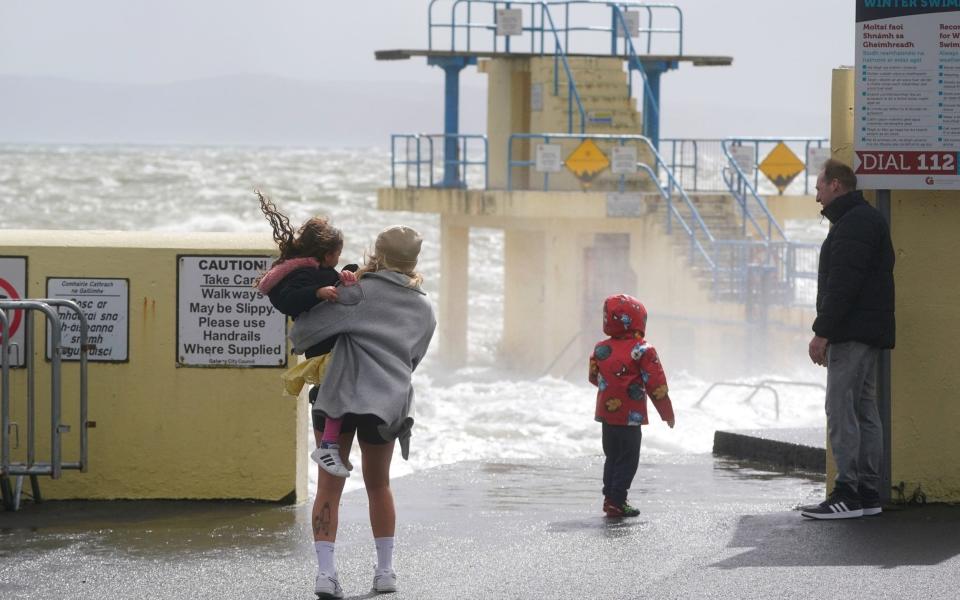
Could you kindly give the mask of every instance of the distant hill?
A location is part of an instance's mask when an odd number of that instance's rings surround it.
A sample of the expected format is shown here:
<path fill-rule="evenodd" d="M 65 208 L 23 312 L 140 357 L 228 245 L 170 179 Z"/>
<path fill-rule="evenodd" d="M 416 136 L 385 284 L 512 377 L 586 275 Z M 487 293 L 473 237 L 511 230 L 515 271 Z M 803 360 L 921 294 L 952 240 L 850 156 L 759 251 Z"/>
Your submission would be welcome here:
<path fill-rule="evenodd" d="M 268 76 L 241 75 L 155 85 L 92 83 L 49 78 L 0 76 L 0 143 L 135 143 L 158 144 L 250 144 L 331 146 L 388 145 L 390 132 L 442 132 L 443 120 L 443 91 L 439 74 L 437 84 L 383 82 L 307 82 Z M 461 129 L 465 132 L 482 132 L 485 128 L 486 99 L 483 90 L 465 87 L 461 91 Z"/>

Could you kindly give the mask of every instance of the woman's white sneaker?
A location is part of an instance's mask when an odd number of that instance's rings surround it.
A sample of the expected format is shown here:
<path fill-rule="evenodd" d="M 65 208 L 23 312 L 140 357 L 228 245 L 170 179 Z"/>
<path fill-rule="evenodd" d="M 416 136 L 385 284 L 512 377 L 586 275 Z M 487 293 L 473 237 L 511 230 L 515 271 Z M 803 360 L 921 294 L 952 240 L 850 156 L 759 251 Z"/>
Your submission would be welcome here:
<path fill-rule="evenodd" d="M 378 570 L 375 570 L 375 572 L 373 583 L 373 591 L 380 593 L 391 593 L 397 591 L 397 577 L 395 572 L 391 569 Z"/>
<path fill-rule="evenodd" d="M 333 600 L 345 598 L 342 588 L 339 583 L 336 574 L 331 575 L 322 571 L 317 573 L 315 584 L 315 593 L 320 600 Z"/>
<path fill-rule="evenodd" d="M 337 477 L 346 478 L 350 476 L 350 472 L 341 460 L 340 453 L 339 444 L 335 443 L 321 443 L 321 446 L 315 449 L 311 454 L 311 458 L 320 465 L 320 467 L 332 475 Z"/>

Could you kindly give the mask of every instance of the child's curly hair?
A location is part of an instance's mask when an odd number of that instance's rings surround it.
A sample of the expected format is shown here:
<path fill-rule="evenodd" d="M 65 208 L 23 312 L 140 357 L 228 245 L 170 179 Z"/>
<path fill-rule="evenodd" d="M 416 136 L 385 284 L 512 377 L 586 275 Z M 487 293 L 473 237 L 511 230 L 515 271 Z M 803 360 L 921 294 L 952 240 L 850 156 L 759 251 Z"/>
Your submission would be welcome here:
<path fill-rule="evenodd" d="M 343 237 L 341 231 L 330 224 L 328 219 L 324 217 L 314 217 L 306 221 L 297 232 L 293 231 L 287 216 L 280 212 L 272 201 L 258 190 L 254 190 L 260 202 L 260 209 L 271 225 L 273 232 L 273 238 L 277 245 L 281 255 L 272 265 L 276 265 L 292 258 L 312 257 L 321 260 L 329 253 L 342 249 L 343 243 Z"/>

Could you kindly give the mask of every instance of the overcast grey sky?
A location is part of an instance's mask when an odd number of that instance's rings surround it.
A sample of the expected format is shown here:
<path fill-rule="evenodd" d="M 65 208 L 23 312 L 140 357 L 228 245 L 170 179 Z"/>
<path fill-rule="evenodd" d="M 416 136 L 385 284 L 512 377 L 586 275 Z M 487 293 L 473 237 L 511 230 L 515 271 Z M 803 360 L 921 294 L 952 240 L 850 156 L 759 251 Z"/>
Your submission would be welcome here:
<path fill-rule="evenodd" d="M 421 61 L 379 63 L 372 58 L 375 49 L 426 47 L 426 0 L 4 0 L 0 4 L 0 75 L 43 76 L 98 82 L 161 83 L 236 74 L 265 74 L 312 81 L 405 81 L 440 82 L 442 73 Z M 828 133 L 830 69 L 853 62 L 854 0 L 677 0 L 685 15 L 685 53 L 734 56 L 733 68 L 695 68 L 686 66 L 663 77 L 663 133 L 706 127 L 714 132 L 718 114 L 725 115 L 727 134 L 766 134 L 799 135 Z M 464 76 L 465 86 L 485 85 L 483 76 L 473 73 Z"/>

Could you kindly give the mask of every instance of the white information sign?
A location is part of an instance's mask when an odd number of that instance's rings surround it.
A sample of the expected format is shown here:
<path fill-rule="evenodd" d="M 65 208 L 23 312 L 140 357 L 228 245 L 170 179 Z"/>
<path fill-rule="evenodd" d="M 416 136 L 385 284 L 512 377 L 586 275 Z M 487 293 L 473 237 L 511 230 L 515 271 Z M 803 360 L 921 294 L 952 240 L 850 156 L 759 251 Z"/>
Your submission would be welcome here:
<path fill-rule="evenodd" d="M 47 278 L 47 298 L 71 300 L 79 306 L 87 320 L 88 328 L 87 343 L 94 345 L 87 355 L 88 361 L 121 362 L 128 360 L 129 321 L 129 284 L 127 279 Z M 61 325 L 61 360 L 80 360 L 81 318 L 74 310 L 56 306 Z M 46 358 L 51 359 L 51 339 L 48 331 Z"/>
<path fill-rule="evenodd" d="M 627 30 L 631 37 L 639 37 L 640 21 L 640 15 L 639 11 L 622 11 Z M 619 19 L 617 19 L 617 33 L 618 37 L 626 37 L 622 26 Z"/>
<path fill-rule="evenodd" d="M 497 27 L 496 34 L 501 36 L 522 35 L 522 9 L 497 9 L 496 14 L 496 23 Z"/>
<path fill-rule="evenodd" d="M 643 216 L 647 210 L 646 203 L 642 195 L 637 193 L 607 193 L 607 217 L 612 218 L 634 218 Z"/>
<path fill-rule="evenodd" d="M 536 149 L 536 164 L 535 169 L 539 172 L 559 172 L 562 168 L 562 149 L 561 145 L 555 144 L 537 144 Z"/>
<path fill-rule="evenodd" d="M 638 159 L 637 154 L 637 150 L 635 146 L 613 146 L 611 154 L 611 172 L 615 174 L 632 174 L 637 172 L 637 165 Z"/>
<path fill-rule="evenodd" d="M 26 299 L 26 284 L 27 262 L 26 257 L 0 257 L 0 300 L 21 300 Z M 25 365 L 24 328 L 24 311 L 6 311 L 11 335 L 8 348 L 10 363 L 11 367 L 21 367 Z"/>
<path fill-rule="evenodd" d="M 729 151 L 734 161 L 744 173 L 746 175 L 750 175 L 756 170 L 756 155 L 754 146 L 730 146 Z"/>
<path fill-rule="evenodd" d="M 178 261 L 177 350 L 178 363 L 183 366 L 218 366 L 222 367 L 285 366 L 287 361 L 286 317 L 272 306 L 268 299 L 252 286 L 259 274 L 269 269 L 272 259 L 260 256 L 211 256 L 180 256 Z"/>
<path fill-rule="evenodd" d="M 875 0 L 858 0 L 856 7 L 856 48 L 854 120 L 855 126 L 854 170 L 861 189 L 960 189 L 960 3 L 955 0 L 921 0 L 890 2 Z"/>
<path fill-rule="evenodd" d="M 538 82 L 531 85 L 531 111 L 538 112 L 543 110 L 543 83 Z"/>
<path fill-rule="evenodd" d="M 830 159 L 832 155 L 830 147 L 809 147 L 807 151 L 806 170 L 808 176 L 814 175 L 812 176 L 818 175 L 825 162 Z"/>

